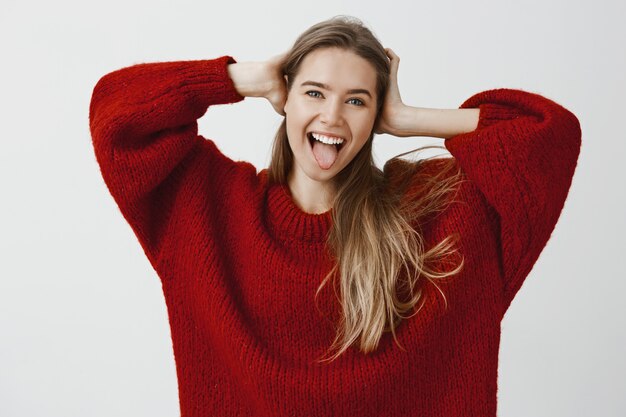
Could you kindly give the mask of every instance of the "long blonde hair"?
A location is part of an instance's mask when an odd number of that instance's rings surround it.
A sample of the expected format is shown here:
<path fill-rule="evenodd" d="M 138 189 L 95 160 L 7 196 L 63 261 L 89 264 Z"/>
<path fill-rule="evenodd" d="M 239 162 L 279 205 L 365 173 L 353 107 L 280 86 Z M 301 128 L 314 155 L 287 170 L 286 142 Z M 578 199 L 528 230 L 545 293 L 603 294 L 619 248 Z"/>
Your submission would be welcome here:
<path fill-rule="evenodd" d="M 433 247 L 426 249 L 418 222 L 431 214 L 443 211 L 452 200 L 450 196 L 462 180 L 461 173 L 452 158 L 440 159 L 436 175 L 421 174 L 420 166 L 424 160 L 411 162 L 399 158 L 407 154 L 432 147 L 423 147 L 398 155 L 387 162 L 383 171 L 376 167 L 372 153 L 373 131 L 365 145 L 348 165 L 334 177 L 336 191 L 331 212 L 333 224 L 328 236 L 327 245 L 336 262 L 318 289 L 316 297 L 327 282 L 339 272 L 338 283 L 342 314 L 335 339 L 329 349 L 338 349 L 331 361 L 339 356 L 354 343 L 358 342 L 361 352 L 368 353 L 375 350 L 384 332 L 391 331 L 396 342 L 400 347 L 395 330 L 402 320 L 411 317 L 404 314 L 423 303 L 423 288 L 419 285 L 421 276 L 434 284 L 446 301 L 445 295 L 433 281 L 454 275 L 462 269 L 463 261 L 452 263 L 445 261 L 458 252 L 453 247 L 457 235 L 449 236 Z M 313 26 L 300 35 L 286 56 L 282 67 L 290 90 L 301 63 L 307 54 L 318 48 L 335 47 L 348 49 L 372 64 L 377 74 L 377 116 L 379 118 L 389 83 L 389 62 L 383 47 L 373 34 L 360 20 L 350 17 L 338 16 Z M 275 136 L 268 174 L 270 182 L 286 184 L 294 157 L 288 142 L 285 119 L 283 120 Z M 434 264 L 452 264 L 451 270 L 443 271 Z M 402 300 L 399 294 L 410 293 L 409 300 Z M 391 166 L 395 183 L 391 184 Z"/>

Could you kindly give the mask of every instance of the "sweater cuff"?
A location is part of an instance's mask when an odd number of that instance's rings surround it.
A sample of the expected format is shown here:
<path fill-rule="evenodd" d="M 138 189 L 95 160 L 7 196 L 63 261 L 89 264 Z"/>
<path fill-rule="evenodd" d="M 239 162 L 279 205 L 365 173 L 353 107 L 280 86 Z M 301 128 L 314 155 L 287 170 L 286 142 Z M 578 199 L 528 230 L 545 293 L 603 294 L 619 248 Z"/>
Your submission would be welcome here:
<path fill-rule="evenodd" d="M 521 114 L 519 107 L 498 103 L 498 101 L 512 101 L 514 97 L 519 96 L 519 91 L 503 88 L 484 91 L 474 95 L 465 101 L 459 108 L 479 108 L 479 119 L 476 130 L 479 130 L 498 123 L 501 121 L 519 118 Z"/>
<path fill-rule="evenodd" d="M 194 61 L 184 61 L 181 69 L 179 67 L 177 75 L 181 80 L 183 85 L 187 85 L 195 90 L 194 94 L 199 94 L 203 101 L 208 100 L 211 105 L 220 104 L 231 104 L 241 101 L 245 98 L 239 94 L 236 89 L 233 81 L 228 74 L 228 65 L 237 62 L 233 57 L 226 55 L 218 58 Z"/>
<path fill-rule="evenodd" d="M 215 72 L 217 69 L 217 80 L 223 80 L 219 93 L 219 95 L 222 99 L 224 103 L 236 103 L 243 100 L 245 97 L 238 93 L 235 88 L 235 84 L 228 73 L 228 65 L 238 63 L 231 55 L 225 55 L 218 58 L 210 60 L 204 60 L 203 63 L 211 67 Z"/>
<path fill-rule="evenodd" d="M 219 67 L 224 73 L 224 80 L 226 80 L 224 88 L 224 93 L 233 103 L 244 100 L 245 97 L 239 94 L 236 89 L 233 81 L 230 77 L 228 71 L 228 65 L 238 62 L 231 56 L 226 55 L 217 59 Z"/>

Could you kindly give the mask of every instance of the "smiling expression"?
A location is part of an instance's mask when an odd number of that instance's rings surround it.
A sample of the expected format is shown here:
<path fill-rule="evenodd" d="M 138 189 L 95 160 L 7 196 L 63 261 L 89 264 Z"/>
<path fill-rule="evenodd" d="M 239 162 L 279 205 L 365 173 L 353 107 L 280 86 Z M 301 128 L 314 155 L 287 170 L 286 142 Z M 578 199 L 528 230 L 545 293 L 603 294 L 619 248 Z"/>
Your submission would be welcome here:
<path fill-rule="evenodd" d="M 325 182 L 331 179 L 351 162 L 367 141 L 373 129 L 376 116 L 376 71 L 370 63 L 349 50 L 334 48 L 317 49 L 305 56 L 292 83 L 285 106 L 287 135 L 294 158 L 293 170 L 299 170 L 312 180 Z M 319 166 L 312 151 L 313 133 L 324 141 L 339 142 L 337 158 L 330 168 L 324 169 Z"/>

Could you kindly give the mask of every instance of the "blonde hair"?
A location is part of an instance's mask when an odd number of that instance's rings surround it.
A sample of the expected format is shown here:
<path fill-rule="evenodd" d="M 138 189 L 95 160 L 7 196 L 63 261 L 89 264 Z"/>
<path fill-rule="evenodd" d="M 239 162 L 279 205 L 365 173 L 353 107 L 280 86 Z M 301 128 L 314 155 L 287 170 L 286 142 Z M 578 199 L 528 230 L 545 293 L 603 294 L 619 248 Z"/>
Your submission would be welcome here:
<path fill-rule="evenodd" d="M 333 223 L 326 245 L 337 262 L 321 284 L 316 294 L 338 273 L 335 283 L 339 288 L 342 313 L 335 340 L 329 348 L 338 350 L 329 360 L 334 360 L 357 341 L 361 351 L 365 354 L 375 350 L 384 332 L 391 331 L 400 349 L 395 330 L 401 321 L 417 313 L 423 304 L 423 289 L 419 284 L 422 277 L 434 284 L 446 301 L 445 295 L 434 281 L 451 276 L 459 272 L 464 264 L 462 259 L 450 270 L 444 271 L 435 266 L 444 264 L 456 251 L 453 247 L 458 235 L 449 236 L 431 248 L 426 248 L 420 232 L 420 221 L 445 209 L 452 201 L 450 196 L 462 180 L 461 173 L 453 158 L 438 159 L 437 174 L 427 174 L 421 169 L 423 160 L 411 162 L 399 158 L 407 154 L 438 146 L 428 146 L 398 155 L 387 162 L 383 171 L 376 167 L 372 153 L 373 131 L 366 143 L 353 159 L 334 179 L 336 191 L 331 212 Z M 349 50 L 371 63 L 377 72 L 377 119 L 380 115 L 389 82 L 389 61 L 383 47 L 370 30 L 357 18 L 338 16 L 313 26 L 300 35 L 286 56 L 282 67 L 290 90 L 303 58 L 317 48 L 337 47 Z M 289 172 L 293 165 L 293 154 L 289 145 L 285 118 L 276 133 L 268 172 L 270 181 L 286 185 Z M 408 292 L 411 297 L 403 301 L 399 295 Z M 410 316 L 404 315 L 419 304 L 419 308 Z M 394 176 L 389 175 L 393 166 Z"/>

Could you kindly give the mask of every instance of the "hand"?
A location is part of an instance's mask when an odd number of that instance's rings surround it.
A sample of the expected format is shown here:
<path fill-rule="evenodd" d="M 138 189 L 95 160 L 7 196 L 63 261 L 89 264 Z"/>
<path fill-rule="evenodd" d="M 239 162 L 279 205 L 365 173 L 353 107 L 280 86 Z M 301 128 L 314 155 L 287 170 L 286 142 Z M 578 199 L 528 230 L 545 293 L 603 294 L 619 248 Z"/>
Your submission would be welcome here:
<path fill-rule="evenodd" d="M 386 52 L 390 60 L 390 73 L 389 86 L 384 100 L 384 104 L 376 126 L 374 128 L 375 133 L 380 134 L 388 133 L 396 136 L 400 135 L 400 116 L 407 106 L 402 101 L 399 90 L 397 77 L 400 58 L 389 48 L 385 48 Z"/>
<path fill-rule="evenodd" d="M 285 78 L 281 68 L 287 53 L 282 53 L 271 58 L 264 63 L 265 64 L 266 76 L 269 81 L 267 90 L 263 95 L 271 104 L 276 112 L 283 116 L 285 115 L 284 108 L 286 101 L 288 92 Z"/>
<path fill-rule="evenodd" d="M 284 115 L 284 106 L 286 102 L 287 92 L 286 81 L 282 72 L 282 64 L 286 54 L 280 54 L 266 61 L 234 63 L 228 65 L 228 72 L 238 93 L 242 96 L 247 97 L 262 97 L 267 99 L 278 114 Z"/>

